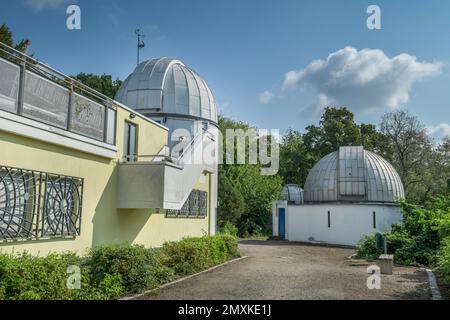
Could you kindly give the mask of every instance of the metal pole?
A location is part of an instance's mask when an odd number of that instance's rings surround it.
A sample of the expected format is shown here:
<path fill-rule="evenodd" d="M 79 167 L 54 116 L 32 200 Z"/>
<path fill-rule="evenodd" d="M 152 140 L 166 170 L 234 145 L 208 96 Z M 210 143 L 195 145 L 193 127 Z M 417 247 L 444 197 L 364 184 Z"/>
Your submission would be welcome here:
<path fill-rule="evenodd" d="M 137 65 L 139 65 L 140 59 L 140 35 L 138 32 L 138 41 L 137 56 Z"/>
<path fill-rule="evenodd" d="M 26 76 L 27 56 L 28 46 L 32 43 L 28 40 L 26 40 L 23 55 L 23 60 L 20 66 L 19 86 L 18 97 L 17 114 L 21 115 L 23 114 L 24 104 L 24 96 L 25 82 Z"/>
<path fill-rule="evenodd" d="M 69 104 L 68 108 L 67 125 L 67 130 L 70 131 L 71 129 L 72 118 L 72 114 L 74 95 L 74 87 L 73 82 L 71 82 L 69 90 Z"/>
<path fill-rule="evenodd" d="M 144 39 L 145 37 L 146 36 L 140 33 L 140 29 L 136 29 L 135 34 L 136 34 L 138 38 L 137 49 L 137 65 L 139 65 L 140 61 L 140 50 L 145 47 Z"/>

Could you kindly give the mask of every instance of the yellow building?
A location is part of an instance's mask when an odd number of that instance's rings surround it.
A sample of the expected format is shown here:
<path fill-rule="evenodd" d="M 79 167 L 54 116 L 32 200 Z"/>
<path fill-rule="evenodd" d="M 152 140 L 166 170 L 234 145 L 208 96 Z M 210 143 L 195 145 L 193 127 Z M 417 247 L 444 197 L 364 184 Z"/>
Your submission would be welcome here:
<path fill-rule="evenodd" d="M 211 145 L 216 149 L 216 124 L 210 120 L 211 128 L 205 127 L 198 129 L 190 140 L 180 145 L 169 141 L 170 134 L 177 128 L 169 128 L 116 101 L 112 100 L 64 75 L 0 43 L 0 252 L 23 252 L 45 255 L 51 252 L 76 251 L 82 254 L 89 247 L 126 241 L 147 246 L 158 246 L 166 241 L 215 233 L 217 192 L 217 164 L 191 160 Z"/>

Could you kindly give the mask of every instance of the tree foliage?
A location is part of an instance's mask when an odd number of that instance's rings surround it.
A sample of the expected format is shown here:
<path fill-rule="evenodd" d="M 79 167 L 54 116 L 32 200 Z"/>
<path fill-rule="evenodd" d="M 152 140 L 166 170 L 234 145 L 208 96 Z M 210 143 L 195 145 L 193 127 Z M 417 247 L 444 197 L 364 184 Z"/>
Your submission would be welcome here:
<path fill-rule="evenodd" d="M 360 131 L 358 126 L 355 122 L 353 113 L 346 108 L 332 108 L 330 107 L 325 109 L 325 111 L 319 124 L 319 126 L 311 125 L 306 128 L 306 132 L 304 135 L 304 139 L 309 151 L 319 159 L 328 154 L 337 150 L 341 146 L 351 146 L 360 144 Z"/>
<path fill-rule="evenodd" d="M 219 171 L 219 190 L 220 188 L 219 199 L 218 211 L 219 219 L 219 228 L 224 228 L 228 222 L 236 226 L 244 210 L 245 201 L 242 195 L 232 181 L 227 175 L 227 173 L 222 167 Z"/>
<path fill-rule="evenodd" d="M 72 78 L 74 78 L 82 83 L 87 86 L 99 92 L 112 99 L 114 99 L 116 94 L 123 82 L 121 80 L 117 79 L 113 81 L 111 75 L 107 75 L 105 74 L 101 75 L 97 75 L 90 73 L 88 74 L 84 73 L 80 73 L 76 76 Z"/>
<path fill-rule="evenodd" d="M 282 181 L 280 177 L 276 175 L 272 176 L 261 175 L 261 164 L 228 164 L 224 161 L 225 164 L 219 166 L 219 194 L 218 221 L 219 227 L 223 227 L 228 223 L 234 223 L 239 229 L 239 235 L 248 235 L 260 233 L 268 233 L 270 229 L 271 203 L 278 198 L 282 185 Z M 223 134 L 222 146 L 226 144 L 226 129 L 239 129 L 243 130 L 256 129 L 245 123 L 222 117 L 219 117 L 219 126 L 220 130 Z M 250 141 L 247 140 L 245 151 L 248 159 L 248 146 Z M 237 153 L 236 145 L 234 145 L 234 152 Z M 225 154 L 223 154 L 223 159 L 225 159 Z"/>
<path fill-rule="evenodd" d="M 448 260 L 448 251 L 441 251 L 442 243 L 448 243 L 450 238 L 450 196 L 441 195 L 430 199 L 423 207 L 404 202 L 401 205 L 403 220 L 401 223 L 393 226 L 392 231 L 386 233 L 388 252 L 394 255 L 396 263 L 407 265 L 420 265 L 433 266 L 439 263 L 450 265 L 450 261 L 444 261 L 446 256 Z M 359 246 L 358 255 L 365 258 L 376 259 L 382 252 L 375 247 L 375 236 L 368 236 L 363 238 Z"/>
<path fill-rule="evenodd" d="M 281 146 L 280 147 L 280 169 L 279 173 L 283 180 L 284 184 L 295 183 L 293 184 L 303 185 L 307 177 L 309 171 L 317 160 L 317 156 L 309 152 L 304 140 L 303 136 L 300 132 L 289 129 L 283 137 Z"/>
<path fill-rule="evenodd" d="M 394 111 L 383 116 L 380 125 L 380 131 L 389 138 L 388 142 L 392 150 L 391 161 L 402 179 L 405 189 L 407 199 L 412 202 L 417 203 L 423 203 L 432 196 L 439 194 L 444 193 L 447 186 L 447 180 L 450 176 L 449 163 L 449 151 L 448 143 L 444 143 L 436 148 L 427 134 L 425 127 L 417 118 L 411 115 L 406 111 Z"/>
<path fill-rule="evenodd" d="M 27 41 L 29 40 L 23 39 L 15 44 L 12 33 L 6 24 L 2 24 L 0 27 L 0 42 L 1 42 L 9 46 L 14 48 L 19 51 L 24 52 L 25 52 Z"/>
<path fill-rule="evenodd" d="M 406 198 L 409 202 L 423 204 L 434 196 L 445 193 L 450 189 L 450 136 L 442 144 L 435 146 L 427 134 L 424 125 L 405 111 L 396 111 L 383 116 L 378 129 L 374 124 L 357 124 L 354 120 L 353 113 L 346 108 L 326 108 L 318 125 L 311 125 L 307 127 L 305 133 L 290 130 L 284 135 L 280 149 L 280 173 L 285 183 L 293 183 L 303 186 L 309 171 L 317 161 L 326 155 L 337 150 L 342 146 L 361 146 L 380 155 L 390 162 L 398 172 L 405 186 Z"/>
<path fill-rule="evenodd" d="M 355 122 L 353 113 L 346 108 L 330 108 L 325 109 L 324 113 L 318 125 L 311 125 L 306 128 L 306 132 L 302 134 L 298 131 L 290 130 L 284 135 L 280 149 L 280 175 L 283 177 L 284 183 L 293 183 L 303 186 L 309 172 L 316 162 L 328 154 L 337 150 L 342 146 L 364 146 L 366 150 L 372 151 L 381 155 L 389 160 L 392 153 L 391 149 L 387 136 L 376 130 L 376 126 L 372 124 L 363 124 L 359 125 Z"/>

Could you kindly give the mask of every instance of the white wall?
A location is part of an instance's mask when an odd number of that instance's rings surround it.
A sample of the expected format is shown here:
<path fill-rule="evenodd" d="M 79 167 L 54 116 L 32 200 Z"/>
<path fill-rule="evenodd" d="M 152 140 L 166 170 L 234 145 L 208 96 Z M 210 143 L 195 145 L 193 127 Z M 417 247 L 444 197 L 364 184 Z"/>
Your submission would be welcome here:
<path fill-rule="evenodd" d="M 392 225 L 401 221 L 402 218 L 399 207 L 382 205 L 366 204 L 340 205 L 342 204 L 319 204 L 314 205 L 288 206 L 286 221 L 286 238 L 290 241 L 294 241 L 324 243 L 355 246 L 364 235 L 368 235 L 378 232 L 383 232 L 391 229 Z M 376 228 L 373 228 L 373 212 L 376 211 Z M 328 211 L 330 211 L 331 223 L 331 228 L 328 227 Z M 278 225 L 276 229 L 278 233 Z"/>

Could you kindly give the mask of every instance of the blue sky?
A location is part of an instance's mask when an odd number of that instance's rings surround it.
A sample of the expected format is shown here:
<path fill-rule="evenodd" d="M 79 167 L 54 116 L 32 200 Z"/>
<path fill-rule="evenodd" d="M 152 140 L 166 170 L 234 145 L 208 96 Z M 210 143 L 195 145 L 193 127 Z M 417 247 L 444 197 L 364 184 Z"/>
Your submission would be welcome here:
<path fill-rule="evenodd" d="M 447 37 L 450 32 L 450 1 L 442 0 L 421 1 L 413 0 L 366 1 L 362 0 L 177 0 L 77 0 L 3 0 L 0 15 L 0 23 L 6 23 L 13 31 L 16 39 L 27 38 L 32 40 L 30 51 L 39 59 L 67 74 L 75 74 L 80 72 L 105 73 L 124 79 L 135 68 L 136 56 L 134 29 L 139 28 L 146 34 L 147 47 L 142 51 L 142 58 L 166 56 L 178 58 L 203 76 L 213 91 L 224 115 L 251 123 L 261 128 L 285 130 L 289 128 L 303 130 L 307 125 L 318 121 L 323 105 L 346 105 L 355 112 L 358 122 L 377 123 L 384 112 L 397 108 L 406 108 L 434 131 L 436 137 L 450 133 L 450 42 Z M 82 14 L 82 30 L 70 32 L 66 27 L 66 7 L 72 3 L 79 4 Z M 382 30 L 370 30 L 366 28 L 367 8 L 371 4 L 379 5 L 382 15 Z"/>

